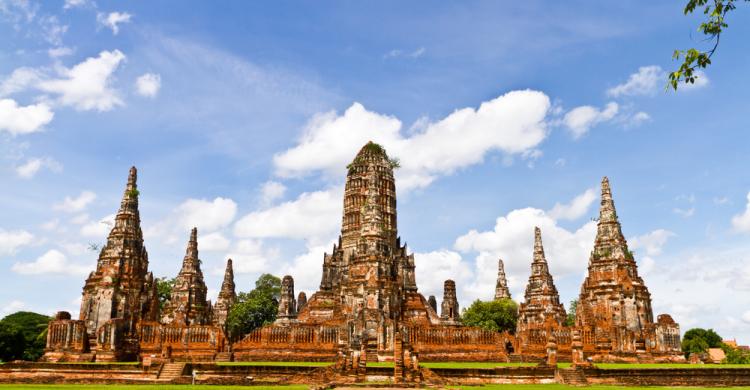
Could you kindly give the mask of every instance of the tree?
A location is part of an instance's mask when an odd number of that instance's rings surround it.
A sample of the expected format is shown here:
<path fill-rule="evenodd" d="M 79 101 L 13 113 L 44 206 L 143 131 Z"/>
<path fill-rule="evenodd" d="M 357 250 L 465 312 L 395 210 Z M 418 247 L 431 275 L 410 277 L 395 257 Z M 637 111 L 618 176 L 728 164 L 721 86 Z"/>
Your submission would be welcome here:
<path fill-rule="evenodd" d="M 735 364 L 750 364 L 750 351 L 744 350 L 727 345 L 722 343 L 721 347 L 725 354 L 726 358 L 722 363 Z"/>
<path fill-rule="evenodd" d="M 22 330 L 14 325 L 0 321 L 0 361 L 7 362 L 14 360 L 22 359 L 23 357 L 25 346 L 25 339 Z"/>
<path fill-rule="evenodd" d="M 231 308 L 227 318 L 227 329 L 229 334 L 232 339 L 236 339 L 256 329 L 274 322 L 276 318 L 281 289 L 281 281 L 278 277 L 268 274 L 262 274 L 255 283 L 255 288 L 247 293 L 242 292 L 238 294 L 237 301 Z"/>
<path fill-rule="evenodd" d="M 712 329 L 693 328 L 685 332 L 682 341 L 682 351 L 687 355 L 694 353 L 701 353 L 705 352 L 710 348 L 718 348 L 723 345 L 721 336 L 720 336 Z"/>
<path fill-rule="evenodd" d="M 703 7 L 703 12 L 707 19 L 699 25 L 698 31 L 706 36 L 706 40 L 713 43 L 709 50 L 703 51 L 693 48 L 685 50 L 675 50 L 673 54 L 673 59 L 678 60 L 682 57 L 683 61 L 678 69 L 669 74 L 669 85 L 676 91 L 680 82 L 693 84 L 697 77 L 696 71 L 700 68 L 705 68 L 711 64 L 711 58 L 717 50 L 723 30 L 727 28 L 726 18 L 727 14 L 736 8 L 736 0 L 688 0 L 688 1 L 683 11 L 685 15 L 693 13 L 697 9 Z"/>
<path fill-rule="evenodd" d="M 166 277 L 156 278 L 157 288 L 157 292 L 159 303 L 160 310 L 163 310 L 165 305 L 171 298 L 171 293 L 175 282 L 175 278 L 170 279 Z"/>
<path fill-rule="evenodd" d="M 518 314 L 518 305 L 512 300 L 504 297 L 504 299 L 489 301 L 483 301 L 477 300 L 473 302 L 469 308 L 465 309 L 462 314 L 462 322 L 466 325 L 480 327 L 484 329 L 501 332 L 507 330 L 511 332 L 515 331 Z"/>
<path fill-rule="evenodd" d="M 578 302 L 578 300 L 572 300 L 571 302 L 570 300 L 570 305 L 564 325 L 567 326 L 574 326 L 575 324 L 576 314 Z"/>
<path fill-rule="evenodd" d="M 30 361 L 35 361 L 41 357 L 46 346 L 46 333 L 48 324 L 51 318 L 41 314 L 30 312 L 22 311 L 6 316 L 0 323 L 4 323 L 13 326 L 22 332 L 24 340 L 24 350 L 22 356 L 17 358 Z"/>

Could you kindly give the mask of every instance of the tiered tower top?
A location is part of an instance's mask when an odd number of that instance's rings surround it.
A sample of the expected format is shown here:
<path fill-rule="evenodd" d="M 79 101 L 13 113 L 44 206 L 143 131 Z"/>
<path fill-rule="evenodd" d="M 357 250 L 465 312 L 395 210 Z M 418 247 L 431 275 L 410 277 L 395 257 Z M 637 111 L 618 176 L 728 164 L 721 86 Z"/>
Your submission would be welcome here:
<path fill-rule="evenodd" d="M 507 283 L 506 275 L 504 269 L 504 264 L 502 259 L 498 259 L 498 273 L 495 293 L 494 300 L 506 299 L 510 299 L 511 295 Z"/>
<path fill-rule="evenodd" d="M 384 149 L 379 145 L 369 141 L 360 150 L 348 168 L 344 198 L 344 213 L 342 223 L 342 237 L 341 246 L 345 253 L 350 253 L 352 249 L 359 247 L 358 252 L 363 253 L 367 252 L 368 248 L 373 248 L 381 254 L 388 255 L 392 253 L 396 247 L 397 225 L 395 182 L 393 172 L 393 163 L 388 157 Z"/>

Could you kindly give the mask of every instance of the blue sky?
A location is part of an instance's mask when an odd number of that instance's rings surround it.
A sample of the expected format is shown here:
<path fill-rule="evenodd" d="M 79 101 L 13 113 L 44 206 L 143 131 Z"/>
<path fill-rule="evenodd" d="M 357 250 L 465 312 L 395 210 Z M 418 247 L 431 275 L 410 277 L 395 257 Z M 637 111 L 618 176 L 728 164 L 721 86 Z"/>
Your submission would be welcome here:
<path fill-rule="evenodd" d="M 565 303 L 577 296 L 591 249 L 601 176 L 610 177 L 620 220 L 653 298 L 655 314 L 670 312 L 685 330 L 694 326 L 713 327 L 723 336 L 750 343 L 750 211 L 746 120 L 748 52 L 743 40 L 750 32 L 748 10 L 742 6 L 734 13 L 713 64 L 694 87 L 667 93 L 665 73 L 678 65 L 669 58 L 674 49 L 704 44 L 696 32 L 699 16 L 683 16 L 679 5 L 666 2 L 389 2 L 227 2 L 223 3 L 0 0 L 0 127 L 0 176 L 6 185 L 0 196 L 0 315 L 22 308 L 47 313 L 66 309 L 76 314 L 84 277 L 95 266 L 96 254 L 85 247 L 105 242 L 107 218 L 116 212 L 130 165 L 138 166 L 142 221 L 152 269 L 157 276 L 176 275 L 192 225 L 199 228 L 201 256 L 210 292 L 215 295 L 227 256 L 235 260 L 238 289 L 247 291 L 260 273 L 293 274 L 297 288 L 310 294 L 318 286 L 323 250 L 329 250 L 340 224 L 341 195 L 346 163 L 368 139 L 381 143 L 403 163 L 397 174 L 400 234 L 416 254 L 420 292 L 440 298 L 443 279 L 456 279 L 461 305 L 492 297 L 497 257 L 505 259 L 512 295 L 520 300 L 528 277 L 534 226 L 541 226 L 550 266 Z"/>

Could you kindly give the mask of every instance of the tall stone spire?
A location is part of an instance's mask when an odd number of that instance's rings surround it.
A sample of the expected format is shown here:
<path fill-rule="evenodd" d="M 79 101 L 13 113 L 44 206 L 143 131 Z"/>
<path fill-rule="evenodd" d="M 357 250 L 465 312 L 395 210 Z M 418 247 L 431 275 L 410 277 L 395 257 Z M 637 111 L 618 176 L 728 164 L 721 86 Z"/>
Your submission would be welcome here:
<path fill-rule="evenodd" d="M 624 326 L 631 331 L 640 331 L 653 322 L 650 294 L 638 272 L 633 253 L 629 250 L 618 220 L 608 177 L 603 177 L 601 185 L 601 197 L 600 214 L 594 246 L 589 259 L 588 274 L 582 286 L 576 313 L 577 324 L 609 323 L 613 326 Z"/>
<path fill-rule="evenodd" d="M 525 301 L 520 305 L 519 312 L 519 324 L 526 325 L 541 324 L 547 321 L 553 321 L 559 325 L 565 321 L 566 315 L 564 307 L 560 304 L 558 292 L 554 284 L 553 278 L 549 271 L 548 264 L 546 259 L 542 242 L 541 231 L 537 226 L 534 230 L 534 244 L 533 259 L 531 267 L 531 272 L 525 293 Z"/>
<path fill-rule="evenodd" d="M 223 327 L 225 325 L 228 314 L 237 299 L 234 279 L 232 259 L 228 259 L 222 284 L 217 301 L 213 309 L 213 322 L 215 325 Z"/>
<path fill-rule="evenodd" d="M 201 261 L 198 256 L 197 228 L 192 228 L 181 269 L 175 280 L 170 300 L 162 317 L 164 323 L 175 323 L 185 325 L 203 325 L 209 323 L 210 303 L 206 300 L 207 290 L 200 265 Z"/>
<path fill-rule="evenodd" d="M 154 321 L 158 315 L 158 298 L 155 293 L 155 285 L 152 274 L 148 272 L 148 255 L 143 243 L 143 239 L 138 208 L 137 171 L 135 167 L 131 167 L 129 173 L 121 204 L 106 243 L 102 248 L 97 261 L 96 270 L 90 274 L 83 289 L 80 314 L 80 319 L 85 321 L 88 334 L 92 337 L 98 328 L 110 319 L 121 318 L 125 320 L 127 330 L 134 332 L 136 323 L 141 320 Z"/>
<path fill-rule="evenodd" d="M 511 295 L 508 287 L 505 273 L 504 268 L 504 264 L 502 259 L 498 259 L 498 273 L 495 293 L 494 300 L 506 299 L 510 299 Z"/>

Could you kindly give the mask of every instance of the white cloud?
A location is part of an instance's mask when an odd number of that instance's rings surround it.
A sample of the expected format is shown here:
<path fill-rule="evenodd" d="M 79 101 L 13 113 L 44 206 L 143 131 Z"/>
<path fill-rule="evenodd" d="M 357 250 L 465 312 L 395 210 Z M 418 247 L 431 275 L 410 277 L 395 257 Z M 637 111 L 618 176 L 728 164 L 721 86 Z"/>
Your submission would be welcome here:
<path fill-rule="evenodd" d="M 121 62 L 125 60 L 125 55 L 117 49 L 113 51 L 102 51 L 98 57 L 91 57 L 71 68 L 59 67 L 58 72 L 62 78 L 44 80 L 38 83 L 38 88 L 43 91 L 60 95 L 58 101 L 61 105 L 71 106 L 78 110 L 91 110 L 106 111 L 123 104 L 118 94 L 111 86 L 113 75 Z"/>
<path fill-rule="evenodd" d="M 72 8 L 83 7 L 89 4 L 90 4 L 89 0 L 65 0 L 64 9 L 68 9 Z"/>
<path fill-rule="evenodd" d="M 583 106 L 577 107 L 569 111 L 563 118 L 563 122 L 570 132 L 574 139 L 577 139 L 589 132 L 590 128 L 600 123 L 608 121 L 613 119 L 619 110 L 618 104 L 614 102 L 610 102 L 601 110 L 592 106 Z"/>
<path fill-rule="evenodd" d="M 50 231 L 57 229 L 59 225 L 59 219 L 53 219 L 42 224 L 41 227 L 43 230 Z"/>
<path fill-rule="evenodd" d="M 26 275 L 51 274 L 84 275 L 91 271 L 89 266 L 71 263 L 62 252 L 53 249 L 48 251 L 34 261 L 30 262 L 16 262 L 11 268 L 15 273 Z"/>
<path fill-rule="evenodd" d="M 444 249 L 425 253 L 414 253 L 416 270 L 416 279 L 419 291 L 423 294 L 428 295 L 435 295 L 439 302 L 442 296 L 444 281 L 450 279 L 455 281 L 457 287 L 459 300 L 466 302 L 465 297 L 462 297 L 462 292 L 468 289 L 473 279 L 472 266 L 463 261 L 460 254 L 454 251 Z M 486 290 L 484 295 L 488 295 L 490 290 Z"/>
<path fill-rule="evenodd" d="M 200 251 L 224 251 L 228 249 L 230 245 L 230 241 L 226 238 L 219 232 L 215 232 L 208 234 L 202 234 L 198 236 L 198 243 Z"/>
<path fill-rule="evenodd" d="M 660 87 L 666 86 L 666 72 L 660 66 L 654 65 L 640 67 L 637 73 L 631 74 L 626 82 L 611 88 L 607 90 L 607 95 L 612 97 L 647 95 L 654 95 Z"/>
<path fill-rule="evenodd" d="M 24 230 L 8 231 L 0 229 L 0 254 L 9 255 L 15 254 L 19 248 L 31 244 L 34 238 L 32 234 Z"/>
<path fill-rule="evenodd" d="M 748 323 L 750 323 L 750 310 L 749 310 L 745 312 L 744 312 L 742 316 L 742 320 Z"/>
<path fill-rule="evenodd" d="M 46 15 L 38 18 L 39 33 L 40 31 L 43 39 L 52 45 L 57 46 L 62 46 L 62 37 L 68 30 L 69 26 L 61 24 L 56 15 Z"/>
<path fill-rule="evenodd" d="M 45 103 L 34 104 L 26 106 L 19 106 L 13 99 L 0 99 L 0 131 L 6 131 L 13 135 L 27 134 L 39 131 L 46 125 L 52 121 L 54 114 Z"/>
<path fill-rule="evenodd" d="M 225 257 L 233 260 L 234 273 L 256 273 L 267 269 L 269 262 L 278 258 L 279 254 L 277 249 L 266 249 L 261 240 L 251 240 L 249 239 L 237 241 L 232 249 Z M 224 273 L 224 266 L 216 272 Z"/>
<path fill-rule="evenodd" d="M 85 213 L 83 213 L 71 218 L 70 222 L 74 224 L 81 225 L 85 223 L 89 222 L 89 215 Z"/>
<path fill-rule="evenodd" d="M 674 213 L 684 218 L 689 218 L 693 216 L 695 212 L 695 207 L 685 208 L 681 208 L 675 207 L 673 210 Z"/>
<path fill-rule="evenodd" d="M 477 252 L 475 280 L 466 292 L 471 299 L 482 297 L 487 300 L 488 291 L 493 291 L 497 270 L 497 258 L 503 258 L 505 265 L 506 273 L 509 279 L 509 285 L 514 295 L 520 294 L 528 276 L 533 252 L 534 226 L 541 228 L 545 251 L 550 270 L 556 280 L 575 272 L 580 272 L 585 269 L 596 233 L 596 222 L 590 221 L 575 230 L 568 230 L 557 225 L 557 221 L 542 210 L 528 207 L 511 211 L 505 216 L 498 217 L 493 230 L 482 232 L 472 230 L 456 239 L 455 249 L 462 252 Z"/>
<path fill-rule="evenodd" d="M 48 158 L 34 158 L 27 160 L 27 162 L 15 168 L 16 174 L 20 177 L 25 179 L 29 179 L 34 177 L 38 173 L 41 168 L 46 168 L 53 172 L 60 172 L 62 169 L 62 165 L 58 162 L 51 158 L 47 157 Z"/>
<path fill-rule="evenodd" d="M 246 215 L 236 222 L 234 229 L 234 234 L 241 237 L 258 238 L 280 237 L 311 240 L 320 243 L 334 235 L 339 226 L 342 209 L 343 188 L 338 188 L 301 194 L 298 198 L 264 210 L 256 211 Z"/>
<path fill-rule="evenodd" d="M 647 113 L 642 111 L 639 111 L 627 119 L 627 126 L 636 127 L 634 126 L 639 126 L 642 124 L 651 120 L 651 116 Z"/>
<path fill-rule="evenodd" d="M 124 12 L 110 12 L 109 14 L 99 13 L 97 15 L 97 21 L 100 25 L 111 29 L 114 35 L 117 35 L 119 32 L 119 24 L 128 23 L 131 21 L 132 15 L 128 13 Z"/>
<path fill-rule="evenodd" d="M 657 65 L 646 66 L 640 67 L 637 72 L 630 75 L 627 81 L 607 90 L 607 95 L 611 97 L 616 98 L 627 96 L 654 96 L 658 92 L 666 87 L 668 79 L 668 73 L 661 67 Z M 678 87 L 678 91 L 686 91 L 698 89 L 709 85 L 709 80 L 703 71 L 698 70 L 694 73 L 697 77 L 694 84 L 687 84 L 683 83 Z"/>
<path fill-rule="evenodd" d="M 80 195 L 76 198 L 72 198 L 68 196 L 60 203 L 54 205 L 53 208 L 56 210 L 68 212 L 72 213 L 81 211 L 85 209 L 88 205 L 96 199 L 96 194 L 90 191 L 82 191 Z"/>
<path fill-rule="evenodd" d="M 745 210 L 743 213 L 733 216 L 731 220 L 731 224 L 734 230 L 738 232 L 746 233 L 750 233 L 750 191 L 747 196 L 747 202 Z"/>
<path fill-rule="evenodd" d="M 385 54 L 383 57 L 385 59 L 404 57 L 415 59 L 422 57 L 425 54 L 426 50 L 424 47 L 420 47 L 410 52 L 398 49 L 394 49 Z"/>
<path fill-rule="evenodd" d="M 592 188 L 587 190 L 583 193 L 577 196 L 567 204 L 556 203 L 552 209 L 548 213 L 549 216 L 554 219 L 559 219 L 574 220 L 579 218 L 585 214 L 589 209 L 592 203 L 596 200 L 597 196 L 596 189 Z"/>
<path fill-rule="evenodd" d="M 663 229 L 658 229 L 649 233 L 631 238 L 629 240 L 629 245 L 630 249 L 635 249 L 644 248 L 647 256 L 657 256 L 661 254 L 663 246 L 664 246 L 669 238 L 677 235 L 670 231 Z"/>
<path fill-rule="evenodd" d="M 82 236 L 91 238 L 100 239 L 100 240 L 106 238 L 109 232 L 114 225 L 116 215 L 112 214 L 97 221 L 91 221 L 82 226 L 80 232 Z"/>
<path fill-rule="evenodd" d="M 72 55 L 74 51 L 74 50 L 68 47 L 57 47 L 49 49 L 48 52 L 49 57 L 53 58 L 57 58 Z"/>
<path fill-rule="evenodd" d="M 316 115 L 307 125 L 302 136 L 295 147 L 273 157 L 277 175 L 284 177 L 300 176 L 317 171 L 322 171 L 335 177 L 343 177 L 346 165 L 353 159 L 358 149 L 370 140 L 381 144 L 388 150 L 391 157 L 401 157 L 401 168 L 397 171 L 399 190 L 405 190 L 427 186 L 437 177 L 483 161 L 485 154 L 491 151 L 502 151 L 508 155 L 521 154 L 533 150 L 546 138 L 547 132 L 546 116 L 550 107 L 550 99 L 539 91 L 524 90 L 511 92 L 481 104 L 478 109 L 463 108 L 436 122 L 424 123 L 419 131 L 406 137 L 402 133 L 402 124 L 398 119 L 366 110 L 361 104 L 355 103 L 340 116 L 333 112 Z"/>
<path fill-rule="evenodd" d="M 231 223 L 234 219 L 237 211 L 237 204 L 231 199 L 218 197 L 211 201 L 203 199 L 188 199 L 178 206 L 175 210 L 178 225 L 186 230 L 196 227 L 200 230 L 208 232 L 224 227 Z"/>
<path fill-rule="evenodd" d="M 1 319 L 10 314 L 12 314 L 26 307 L 25 303 L 19 300 L 14 300 L 0 308 L 0 319 Z"/>
<path fill-rule="evenodd" d="M 683 83 L 678 87 L 678 91 L 690 91 L 700 89 L 707 86 L 710 81 L 704 72 L 700 70 L 694 72 L 696 77 L 695 82 L 691 84 L 692 83 Z"/>
<path fill-rule="evenodd" d="M 42 77 L 42 73 L 38 70 L 27 67 L 21 67 L 16 69 L 5 79 L 0 84 L 0 97 L 12 95 L 13 94 L 24 90 L 29 87 L 34 85 L 40 81 Z"/>
<path fill-rule="evenodd" d="M 161 87 L 161 78 L 159 74 L 147 73 L 138 77 L 136 81 L 136 92 L 142 96 L 151 98 L 155 97 L 158 93 Z"/>
<path fill-rule="evenodd" d="M 280 198 L 285 194 L 286 188 L 283 184 L 275 181 L 267 181 L 262 185 L 261 190 L 261 203 L 263 206 L 267 206 L 271 204 L 275 201 Z"/>

